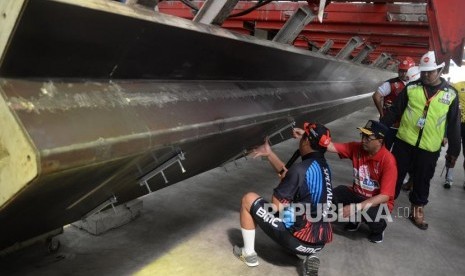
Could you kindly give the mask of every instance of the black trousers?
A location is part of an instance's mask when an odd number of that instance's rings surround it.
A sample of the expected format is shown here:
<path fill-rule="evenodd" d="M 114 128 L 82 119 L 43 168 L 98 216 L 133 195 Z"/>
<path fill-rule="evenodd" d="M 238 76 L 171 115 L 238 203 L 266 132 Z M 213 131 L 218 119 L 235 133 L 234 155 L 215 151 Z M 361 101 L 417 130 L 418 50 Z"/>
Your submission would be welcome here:
<path fill-rule="evenodd" d="M 465 123 L 462 122 L 461 125 L 461 133 L 462 149 L 462 153 L 464 157 L 465 157 Z M 464 159 L 463 167 L 465 170 L 465 158 Z"/>
<path fill-rule="evenodd" d="M 434 152 L 426 151 L 413 146 L 397 138 L 396 137 L 392 152 L 397 162 L 398 176 L 396 186 L 396 191 L 395 198 L 397 198 L 399 194 L 405 177 L 407 172 L 410 172 L 413 183 L 412 189 L 409 195 L 409 199 L 412 204 L 422 206 L 427 204 L 429 195 L 430 182 L 433 176 L 440 153 L 440 151 Z"/>
<path fill-rule="evenodd" d="M 389 128 L 388 134 L 386 136 L 384 141 L 386 149 L 387 148 L 390 152 L 393 145 L 395 138 L 397 134 L 398 130 L 397 128 Z"/>
<path fill-rule="evenodd" d="M 349 187 L 343 185 L 337 187 L 333 189 L 333 200 L 334 204 L 341 204 L 346 205 L 355 203 L 359 203 L 365 200 L 363 197 L 353 192 Z M 382 218 L 378 221 L 375 220 L 378 214 L 380 206 L 374 206 L 369 208 L 366 212 L 370 218 L 371 222 L 365 221 L 373 234 L 378 234 L 383 232 L 387 226 L 386 220 Z M 387 215 L 386 213 L 382 215 Z"/>

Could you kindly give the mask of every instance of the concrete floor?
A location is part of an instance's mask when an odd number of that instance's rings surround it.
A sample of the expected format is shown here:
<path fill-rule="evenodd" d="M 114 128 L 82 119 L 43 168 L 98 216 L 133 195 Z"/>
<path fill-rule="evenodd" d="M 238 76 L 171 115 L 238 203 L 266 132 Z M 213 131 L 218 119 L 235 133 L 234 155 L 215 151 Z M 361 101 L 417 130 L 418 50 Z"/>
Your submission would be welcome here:
<path fill-rule="evenodd" d="M 254 268 L 247 267 L 232 255 L 232 245 L 242 243 L 238 210 L 242 195 L 249 191 L 254 191 L 270 199 L 272 190 L 277 184 L 276 175 L 265 160 L 242 159 L 223 168 L 218 168 L 151 194 L 142 198 L 144 206 L 140 217 L 125 226 L 110 231 L 100 236 L 93 236 L 71 226 L 65 228 L 64 233 L 57 237 L 62 245 L 57 254 L 47 254 L 44 246 L 37 245 L 0 259 L 0 275 L 301 275 L 301 261 L 278 246 L 261 231 L 257 231 L 256 244 L 260 265 Z M 418 229 L 396 209 L 409 206 L 407 195 L 403 191 L 396 203 L 393 222 L 388 225 L 383 244 L 372 244 L 366 238 L 369 229 L 362 226 L 358 232 L 345 232 L 342 225 L 334 224 L 334 241 L 326 246 L 321 255 L 320 275 L 464 275 L 463 260 L 465 253 L 465 191 L 462 186 L 464 175 L 461 168 L 462 156 L 457 162 L 456 184 L 449 190 L 443 189 L 440 174 L 444 164 L 444 150 L 439 160 L 431 187 L 430 202 L 425 211 L 430 227 L 426 232 Z M 360 139 L 356 127 L 364 125 L 367 120 L 376 118 L 375 108 L 370 107 L 326 125 L 331 129 L 334 142 L 343 142 Z M 332 169 L 334 186 L 351 183 L 351 166 L 349 160 L 340 160 L 335 154 L 326 154 Z M 273 147 L 283 160 L 287 160 L 297 147 L 297 141 L 291 140 Z"/>

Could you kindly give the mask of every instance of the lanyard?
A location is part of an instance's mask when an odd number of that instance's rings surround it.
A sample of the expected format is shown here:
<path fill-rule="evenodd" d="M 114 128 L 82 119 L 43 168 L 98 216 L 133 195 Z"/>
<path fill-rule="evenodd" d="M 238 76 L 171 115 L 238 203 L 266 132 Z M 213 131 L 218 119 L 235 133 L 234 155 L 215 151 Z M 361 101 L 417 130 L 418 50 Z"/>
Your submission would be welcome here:
<path fill-rule="evenodd" d="M 422 86 L 425 97 L 427 99 L 427 103 L 426 101 L 425 106 L 423 112 L 423 118 L 426 118 L 427 113 L 429 108 L 429 106 L 432 100 L 439 94 L 440 90 L 440 88 L 438 88 L 434 95 L 430 98 L 429 99 L 428 94 L 424 86 Z"/>

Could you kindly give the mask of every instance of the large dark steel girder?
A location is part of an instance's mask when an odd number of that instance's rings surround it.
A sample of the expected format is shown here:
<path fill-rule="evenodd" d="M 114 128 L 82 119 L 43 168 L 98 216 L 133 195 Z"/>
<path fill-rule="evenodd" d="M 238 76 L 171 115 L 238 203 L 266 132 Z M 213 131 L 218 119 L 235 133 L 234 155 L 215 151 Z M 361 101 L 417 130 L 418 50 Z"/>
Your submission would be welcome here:
<path fill-rule="evenodd" d="M 194 82 L 170 83 L 148 82 L 97 83 L 47 82 L 3 79 L 1 87 L 2 94 L 30 139 L 36 158 L 37 176 L 18 191 L 16 195 L 3 205 L 0 214 L 0 222 L 10 226 L 2 229 L 1 246 L 5 246 L 14 237 L 27 238 L 32 229 L 23 225 L 35 225 L 36 229 L 32 233 L 38 234 L 77 220 L 98 205 L 114 195 L 121 203 L 148 193 L 147 187 L 139 185 L 140 178 L 180 151 L 184 152 L 186 159 L 182 162 L 186 170 L 184 175 L 176 165 L 165 171 L 169 184 L 159 175 L 147 182 L 153 191 L 223 164 L 263 141 L 264 137 L 296 121 L 299 125 L 304 119 L 327 122 L 366 106 L 368 97 L 356 93 L 365 89 L 365 83 L 357 82 L 324 83 L 298 82 Z"/>
<path fill-rule="evenodd" d="M 264 137 L 284 128 L 294 121 L 299 125 L 306 119 L 325 123 L 364 107 L 369 103 L 369 94 L 383 81 L 392 76 L 392 72 L 372 68 L 279 44 L 231 33 L 225 30 L 163 15 L 137 15 L 125 16 L 112 12 L 115 7 L 127 13 L 126 7 L 94 0 L 89 2 L 100 4 L 89 8 L 78 7 L 65 1 L 31 1 L 27 3 L 6 51 L 0 69 L 0 119 L 6 131 L 0 133 L 0 249 L 80 219 L 109 198 L 116 197 L 119 204 L 149 193 L 148 187 L 139 182 L 149 173 L 182 152 L 186 158 L 182 162 L 185 173 L 175 164 L 164 169 L 168 184 L 159 173 L 146 182 L 152 192 L 233 160 L 251 148 L 262 143 Z M 121 30 L 117 36 L 106 36 L 109 27 Z M 38 18 L 53 21 L 44 29 Z M 60 36 L 74 29 L 75 35 Z M 180 40 L 190 47 L 177 47 Z M 284 132 L 286 139 L 290 134 L 290 129 Z M 102 35 L 110 41 L 98 40 Z M 84 31 L 92 38 L 81 36 Z M 276 143 L 282 138 L 274 137 Z"/>

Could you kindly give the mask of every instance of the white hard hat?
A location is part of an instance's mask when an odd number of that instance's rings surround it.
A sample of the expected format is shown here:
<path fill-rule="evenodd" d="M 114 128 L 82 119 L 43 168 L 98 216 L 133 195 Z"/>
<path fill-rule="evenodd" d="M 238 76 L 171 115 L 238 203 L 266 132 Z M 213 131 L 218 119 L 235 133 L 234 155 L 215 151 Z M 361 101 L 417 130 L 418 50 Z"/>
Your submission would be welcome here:
<path fill-rule="evenodd" d="M 416 66 L 409 68 L 407 71 L 405 79 L 408 82 L 410 82 L 418 80 L 420 77 L 420 70 L 418 66 Z"/>
<path fill-rule="evenodd" d="M 430 71 L 435 70 L 441 68 L 445 66 L 445 62 L 441 63 L 442 64 L 437 65 L 435 56 L 434 51 L 428 51 L 427 53 L 422 56 L 419 67 L 420 71 Z"/>

